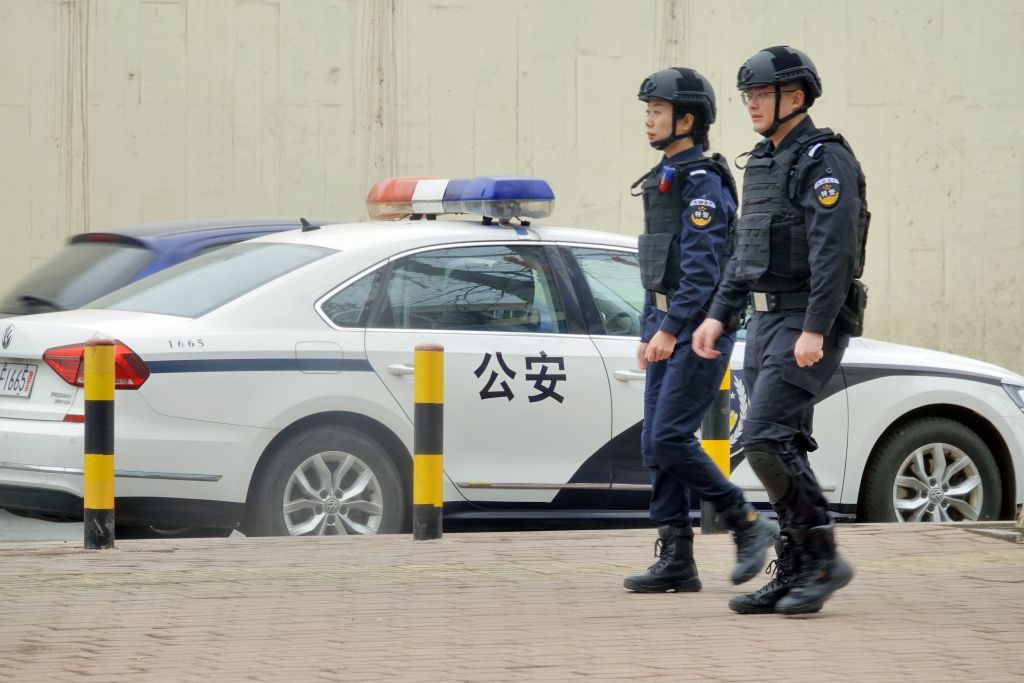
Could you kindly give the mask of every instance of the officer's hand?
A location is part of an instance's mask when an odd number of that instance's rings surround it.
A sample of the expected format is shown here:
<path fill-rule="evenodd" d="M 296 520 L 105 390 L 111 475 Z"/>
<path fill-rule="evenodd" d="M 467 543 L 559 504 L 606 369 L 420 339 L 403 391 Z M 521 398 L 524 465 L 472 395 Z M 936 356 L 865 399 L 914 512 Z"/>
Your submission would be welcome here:
<path fill-rule="evenodd" d="M 724 330 L 724 324 L 720 321 L 707 317 L 695 331 L 692 336 L 692 350 L 699 356 L 706 359 L 714 359 L 722 354 L 715 347 L 715 343 Z"/>
<path fill-rule="evenodd" d="M 646 354 L 648 343 L 646 342 L 641 342 L 638 347 L 637 352 L 637 362 L 639 370 L 646 370 L 647 364 L 646 358 Z"/>
<path fill-rule="evenodd" d="M 659 330 L 650 341 L 647 347 L 645 355 L 647 362 L 658 362 L 666 359 L 670 357 L 675 349 L 676 341 L 676 336 L 662 330 Z"/>
<path fill-rule="evenodd" d="M 823 358 L 823 335 L 804 331 L 797 340 L 795 346 L 794 353 L 796 361 L 799 367 L 803 368 L 812 366 L 818 362 Z"/>

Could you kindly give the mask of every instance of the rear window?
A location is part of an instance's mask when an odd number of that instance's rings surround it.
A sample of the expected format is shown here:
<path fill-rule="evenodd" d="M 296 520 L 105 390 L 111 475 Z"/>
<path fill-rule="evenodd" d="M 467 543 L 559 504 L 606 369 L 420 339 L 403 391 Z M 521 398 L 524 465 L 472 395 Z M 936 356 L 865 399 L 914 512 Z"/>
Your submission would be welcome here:
<path fill-rule="evenodd" d="M 185 317 L 198 317 L 235 299 L 280 276 L 335 252 L 330 249 L 305 245 L 273 243 L 248 244 L 241 242 L 189 260 L 143 279 L 93 302 L 86 307 L 153 313 Z"/>
<path fill-rule="evenodd" d="M 154 256 L 153 252 L 139 245 L 110 242 L 79 242 L 66 246 L 15 286 L 5 297 L 0 307 L 3 313 L 19 315 L 78 308 L 133 281 Z"/>

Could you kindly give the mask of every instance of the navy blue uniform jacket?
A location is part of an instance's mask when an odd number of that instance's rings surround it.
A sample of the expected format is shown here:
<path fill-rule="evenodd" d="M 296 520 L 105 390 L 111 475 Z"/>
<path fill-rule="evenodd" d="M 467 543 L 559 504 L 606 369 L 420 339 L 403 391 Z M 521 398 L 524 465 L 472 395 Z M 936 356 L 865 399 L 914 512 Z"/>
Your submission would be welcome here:
<path fill-rule="evenodd" d="M 795 167 L 797 184 L 794 202 L 803 215 L 806 226 L 811 277 L 803 279 L 783 278 L 767 274 L 752 283 L 732 277 L 733 263 L 729 263 L 721 286 L 709 313 L 709 317 L 723 322 L 747 306 L 749 291 L 783 292 L 790 291 L 809 291 L 810 295 L 802 327 L 804 331 L 825 335 L 829 332 L 844 301 L 852 279 L 858 249 L 857 224 L 861 206 L 857 185 L 857 167 L 852 155 L 839 142 L 826 142 L 801 152 Z M 779 149 L 796 143 L 796 139 L 815 126 L 807 116 L 781 142 Z M 834 202 L 819 196 L 820 183 L 827 182 L 839 196 Z M 761 156 L 775 152 L 771 141 L 764 141 L 755 148 L 753 154 Z"/>
<path fill-rule="evenodd" d="M 689 341 L 693 331 L 702 319 L 702 312 L 714 293 L 721 277 L 723 252 L 725 248 L 728 229 L 736 213 L 736 202 L 716 172 L 712 170 L 698 169 L 674 178 L 668 192 L 681 192 L 682 202 L 680 245 L 682 277 L 670 302 L 668 313 L 657 310 L 648 296 L 643 313 L 644 322 L 641 340 L 648 343 L 658 330 L 663 330 L 677 337 L 677 343 Z M 705 154 L 703 147 L 698 145 L 663 160 L 663 166 L 696 160 Z"/>

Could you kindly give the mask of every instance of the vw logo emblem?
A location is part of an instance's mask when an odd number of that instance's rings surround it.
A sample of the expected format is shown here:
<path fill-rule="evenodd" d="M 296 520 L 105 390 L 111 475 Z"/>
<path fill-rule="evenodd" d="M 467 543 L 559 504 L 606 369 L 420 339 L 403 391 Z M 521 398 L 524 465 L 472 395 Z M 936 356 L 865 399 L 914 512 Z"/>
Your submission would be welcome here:
<path fill-rule="evenodd" d="M 13 337 L 14 327 L 13 325 L 8 325 L 5 330 L 3 334 L 2 341 L 2 348 L 7 349 L 10 345 L 12 341 Z"/>

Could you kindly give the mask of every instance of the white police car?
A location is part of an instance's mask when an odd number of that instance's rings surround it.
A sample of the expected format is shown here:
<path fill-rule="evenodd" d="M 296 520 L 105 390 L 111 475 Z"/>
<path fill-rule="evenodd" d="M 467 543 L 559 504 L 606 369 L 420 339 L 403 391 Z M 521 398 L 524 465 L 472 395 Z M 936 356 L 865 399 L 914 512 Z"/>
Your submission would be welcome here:
<path fill-rule="evenodd" d="M 638 453 L 644 375 L 634 361 L 642 302 L 635 239 L 603 232 L 529 225 L 524 219 L 546 216 L 554 198 L 545 182 L 536 179 L 483 177 L 466 180 L 393 179 L 376 185 L 369 198 L 372 219 L 412 216 L 423 220 L 367 222 L 276 234 L 209 253 L 119 290 L 81 310 L 6 320 L 0 352 L 0 507 L 25 514 L 80 518 L 82 509 L 83 402 L 81 360 L 84 341 L 99 335 L 116 339 L 116 515 L 119 523 L 171 527 L 241 528 L 253 534 L 357 534 L 400 531 L 410 511 L 414 346 L 435 341 L 445 345 L 445 506 L 448 517 L 644 517 L 650 484 Z M 930 521 L 1010 517 L 1024 494 L 1024 376 L 966 358 L 867 340 L 854 340 L 815 417 L 820 447 L 811 461 L 835 511 L 868 520 Z M 734 356 L 734 438 L 740 436 L 745 402 L 740 343 Z M 740 454 L 735 452 L 733 479 L 763 503 L 764 492 Z M 473 213 L 484 220 L 428 220 L 447 212 Z"/>

